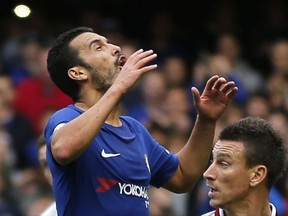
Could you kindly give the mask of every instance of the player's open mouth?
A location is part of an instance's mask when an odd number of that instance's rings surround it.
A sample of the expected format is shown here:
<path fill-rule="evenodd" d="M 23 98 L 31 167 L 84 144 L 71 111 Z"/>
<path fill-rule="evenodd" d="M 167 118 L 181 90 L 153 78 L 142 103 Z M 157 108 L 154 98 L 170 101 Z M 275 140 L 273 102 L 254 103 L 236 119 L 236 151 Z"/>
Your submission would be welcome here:
<path fill-rule="evenodd" d="M 210 186 L 212 185 L 208 185 L 207 183 L 207 185 L 210 189 L 208 193 L 208 196 L 210 196 L 216 192 L 218 191 L 213 187 Z"/>
<path fill-rule="evenodd" d="M 212 188 L 210 188 L 210 191 L 208 193 L 208 197 L 213 198 L 217 192 L 218 191 Z"/>
<path fill-rule="evenodd" d="M 126 62 L 126 57 L 124 55 L 120 55 L 122 56 L 119 56 L 118 61 L 119 68 L 122 69 Z"/>

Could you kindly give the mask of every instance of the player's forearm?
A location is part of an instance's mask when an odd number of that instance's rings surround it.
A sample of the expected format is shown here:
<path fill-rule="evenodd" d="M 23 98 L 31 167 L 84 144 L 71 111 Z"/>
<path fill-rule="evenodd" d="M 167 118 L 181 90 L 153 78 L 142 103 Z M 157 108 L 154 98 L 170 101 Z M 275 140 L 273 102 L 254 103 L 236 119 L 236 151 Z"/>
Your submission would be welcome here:
<path fill-rule="evenodd" d="M 67 164 L 71 162 L 83 154 L 87 148 L 88 148 L 92 141 L 96 137 L 105 121 L 111 112 L 116 106 L 120 99 L 122 95 L 120 91 L 115 88 L 111 87 L 94 106 L 93 106 L 78 117 L 69 122 L 63 127 L 58 130 L 53 136 L 52 143 L 52 151 L 53 155 L 57 162 L 63 165 Z"/>
<path fill-rule="evenodd" d="M 207 165 L 209 158 L 213 145 L 213 140 L 215 132 L 216 121 L 212 121 L 208 122 L 209 121 L 202 120 L 197 117 L 196 123 L 191 135 L 187 143 L 183 149 L 178 153 L 179 161 L 179 166 L 181 173 L 181 177 L 185 190 L 190 190 L 199 179 L 202 175 Z"/>

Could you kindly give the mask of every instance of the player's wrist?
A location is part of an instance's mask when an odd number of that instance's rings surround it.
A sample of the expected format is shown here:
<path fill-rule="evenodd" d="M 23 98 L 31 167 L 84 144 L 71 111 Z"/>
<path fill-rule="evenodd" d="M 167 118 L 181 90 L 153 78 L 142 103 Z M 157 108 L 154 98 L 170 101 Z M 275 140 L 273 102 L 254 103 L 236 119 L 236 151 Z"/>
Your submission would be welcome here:
<path fill-rule="evenodd" d="M 126 93 L 124 89 L 119 85 L 113 85 L 107 90 L 106 94 L 109 94 L 114 97 L 120 97 L 124 95 Z"/>
<path fill-rule="evenodd" d="M 216 123 L 218 119 L 219 118 L 208 117 L 204 115 L 197 114 L 197 120 L 199 123 L 212 124 L 216 124 Z"/>

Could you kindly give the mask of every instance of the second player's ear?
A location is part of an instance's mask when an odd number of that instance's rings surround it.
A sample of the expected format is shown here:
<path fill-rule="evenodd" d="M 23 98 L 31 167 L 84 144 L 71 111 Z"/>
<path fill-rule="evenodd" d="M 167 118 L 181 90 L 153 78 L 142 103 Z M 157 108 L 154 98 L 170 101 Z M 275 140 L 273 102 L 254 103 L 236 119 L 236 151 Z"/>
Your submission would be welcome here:
<path fill-rule="evenodd" d="M 83 67 L 79 67 L 75 66 L 77 67 L 73 67 L 68 70 L 68 75 L 71 79 L 76 80 L 86 80 L 88 77 L 86 72 L 85 69 L 81 68 Z"/>
<path fill-rule="evenodd" d="M 259 165 L 252 168 L 250 176 L 250 185 L 253 187 L 261 183 L 262 182 L 264 182 L 267 175 L 267 167 L 263 165 Z"/>

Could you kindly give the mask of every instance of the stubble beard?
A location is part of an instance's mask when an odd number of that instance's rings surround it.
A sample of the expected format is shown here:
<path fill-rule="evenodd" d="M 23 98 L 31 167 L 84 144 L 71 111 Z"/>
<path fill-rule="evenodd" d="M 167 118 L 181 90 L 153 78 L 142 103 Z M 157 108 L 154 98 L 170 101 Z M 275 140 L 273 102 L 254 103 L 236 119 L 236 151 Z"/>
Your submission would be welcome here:
<path fill-rule="evenodd" d="M 116 72 L 116 69 L 106 68 L 94 68 L 91 73 L 92 81 L 98 91 L 105 92 L 110 88 L 117 76 L 119 72 Z"/>

